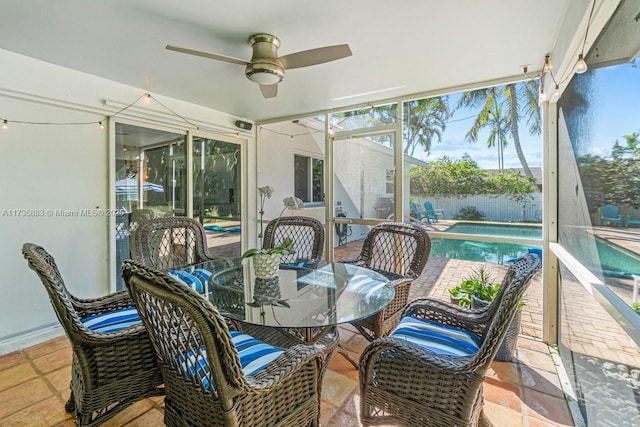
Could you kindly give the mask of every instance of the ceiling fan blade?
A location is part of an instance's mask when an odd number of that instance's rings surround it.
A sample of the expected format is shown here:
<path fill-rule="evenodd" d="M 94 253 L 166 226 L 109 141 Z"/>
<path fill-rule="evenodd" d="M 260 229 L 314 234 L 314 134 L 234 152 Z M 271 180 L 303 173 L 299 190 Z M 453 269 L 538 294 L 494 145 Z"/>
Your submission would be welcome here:
<path fill-rule="evenodd" d="M 325 63 L 347 57 L 353 55 L 347 43 L 341 45 L 336 45 L 302 51 L 283 56 L 278 58 L 283 64 L 285 69 L 292 69 Z"/>
<path fill-rule="evenodd" d="M 178 52 L 194 55 L 216 60 L 247 66 L 249 62 L 244 60 L 228 56 L 211 53 L 196 50 L 174 46 L 172 45 L 167 45 L 166 49 Z"/>
<path fill-rule="evenodd" d="M 270 85 L 260 85 L 260 89 L 265 99 L 266 98 L 273 98 L 277 96 L 278 86 L 277 82 L 276 84 Z"/>

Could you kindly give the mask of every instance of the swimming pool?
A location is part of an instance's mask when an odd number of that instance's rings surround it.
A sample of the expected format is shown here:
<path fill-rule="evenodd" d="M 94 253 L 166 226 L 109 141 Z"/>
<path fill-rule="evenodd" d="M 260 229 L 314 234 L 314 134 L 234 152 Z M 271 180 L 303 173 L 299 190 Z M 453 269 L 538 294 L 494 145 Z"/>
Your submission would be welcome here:
<path fill-rule="evenodd" d="M 542 245 L 529 245 L 495 242 L 487 242 L 467 240 L 445 239 L 433 238 L 431 254 L 433 256 L 459 259 L 497 264 L 503 264 L 528 252 L 529 249 L 540 249 Z M 588 254 L 575 253 L 574 255 L 589 268 L 606 276 L 628 278 L 633 274 L 640 274 L 640 256 L 605 240 L 596 237 L 595 241 L 598 259 L 590 262 Z M 520 238 L 541 238 L 542 230 L 540 226 L 530 225 L 491 224 L 465 223 L 461 222 L 451 226 L 445 232 Z"/>

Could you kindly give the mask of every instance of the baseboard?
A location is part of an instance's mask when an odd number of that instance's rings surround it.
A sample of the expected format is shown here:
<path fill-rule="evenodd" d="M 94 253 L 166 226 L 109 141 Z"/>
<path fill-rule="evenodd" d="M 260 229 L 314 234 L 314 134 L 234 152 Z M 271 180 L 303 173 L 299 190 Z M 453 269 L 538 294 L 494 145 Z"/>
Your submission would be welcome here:
<path fill-rule="evenodd" d="M 57 324 L 28 332 L 26 333 L 5 339 L 0 342 L 0 355 L 2 355 L 29 347 L 64 335 L 64 331 L 61 326 L 62 325 Z"/>

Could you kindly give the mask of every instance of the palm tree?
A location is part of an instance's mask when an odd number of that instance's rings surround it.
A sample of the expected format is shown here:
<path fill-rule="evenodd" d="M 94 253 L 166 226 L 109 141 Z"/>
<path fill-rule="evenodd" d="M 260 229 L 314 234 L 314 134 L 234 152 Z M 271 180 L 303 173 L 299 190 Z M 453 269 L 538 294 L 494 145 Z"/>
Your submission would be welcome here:
<path fill-rule="evenodd" d="M 521 117 L 525 117 L 530 134 L 539 134 L 541 130 L 541 124 L 540 111 L 538 107 L 538 80 L 532 80 L 527 82 L 513 83 L 503 86 L 486 88 L 464 92 L 455 108 L 481 108 L 473 125 L 467 134 L 467 139 L 473 142 L 477 142 L 480 130 L 491 126 L 491 120 L 496 121 L 498 117 L 491 118 L 497 112 L 496 108 L 500 107 L 500 115 L 510 126 L 509 134 L 513 139 L 515 149 L 526 176 L 533 177 L 523 152 L 520 140 L 519 127 L 519 121 Z M 492 142 L 488 140 L 488 146 L 492 146 Z M 501 106 L 505 107 L 504 112 Z"/>
<path fill-rule="evenodd" d="M 503 156 L 504 148 L 508 143 L 507 138 L 511 132 L 511 127 L 507 117 L 502 112 L 502 105 L 495 105 L 493 109 L 489 113 L 485 125 L 490 129 L 490 133 L 487 142 L 488 147 L 498 146 L 499 160 L 498 158 L 499 167 L 498 167 L 501 172 L 504 168 L 504 161 Z"/>
<path fill-rule="evenodd" d="M 442 96 L 411 101 L 405 103 L 404 114 L 404 154 L 413 156 L 414 152 L 417 147 L 422 147 L 427 154 L 428 154 L 434 141 L 440 142 L 442 138 L 442 132 L 446 129 L 446 125 L 451 113 L 448 103 L 448 96 Z"/>

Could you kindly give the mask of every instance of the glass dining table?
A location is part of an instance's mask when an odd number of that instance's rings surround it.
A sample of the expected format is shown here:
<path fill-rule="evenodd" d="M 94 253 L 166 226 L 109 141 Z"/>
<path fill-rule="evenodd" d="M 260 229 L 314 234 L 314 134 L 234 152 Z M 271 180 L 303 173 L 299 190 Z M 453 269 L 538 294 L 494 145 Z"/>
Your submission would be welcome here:
<path fill-rule="evenodd" d="M 218 259 L 196 264 L 170 272 L 173 276 L 199 290 L 218 310 L 224 317 L 233 322 L 238 322 L 240 327 L 266 327 L 275 329 L 300 343 L 311 345 L 321 340 L 331 330 L 340 324 L 356 321 L 373 315 L 384 308 L 394 298 L 395 289 L 383 275 L 367 268 L 339 262 L 328 263 L 316 269 L 281 264 L 276 277 L 269 279 L 256 279 L 250 259 L 242 260 L 238 257 Z"/>

